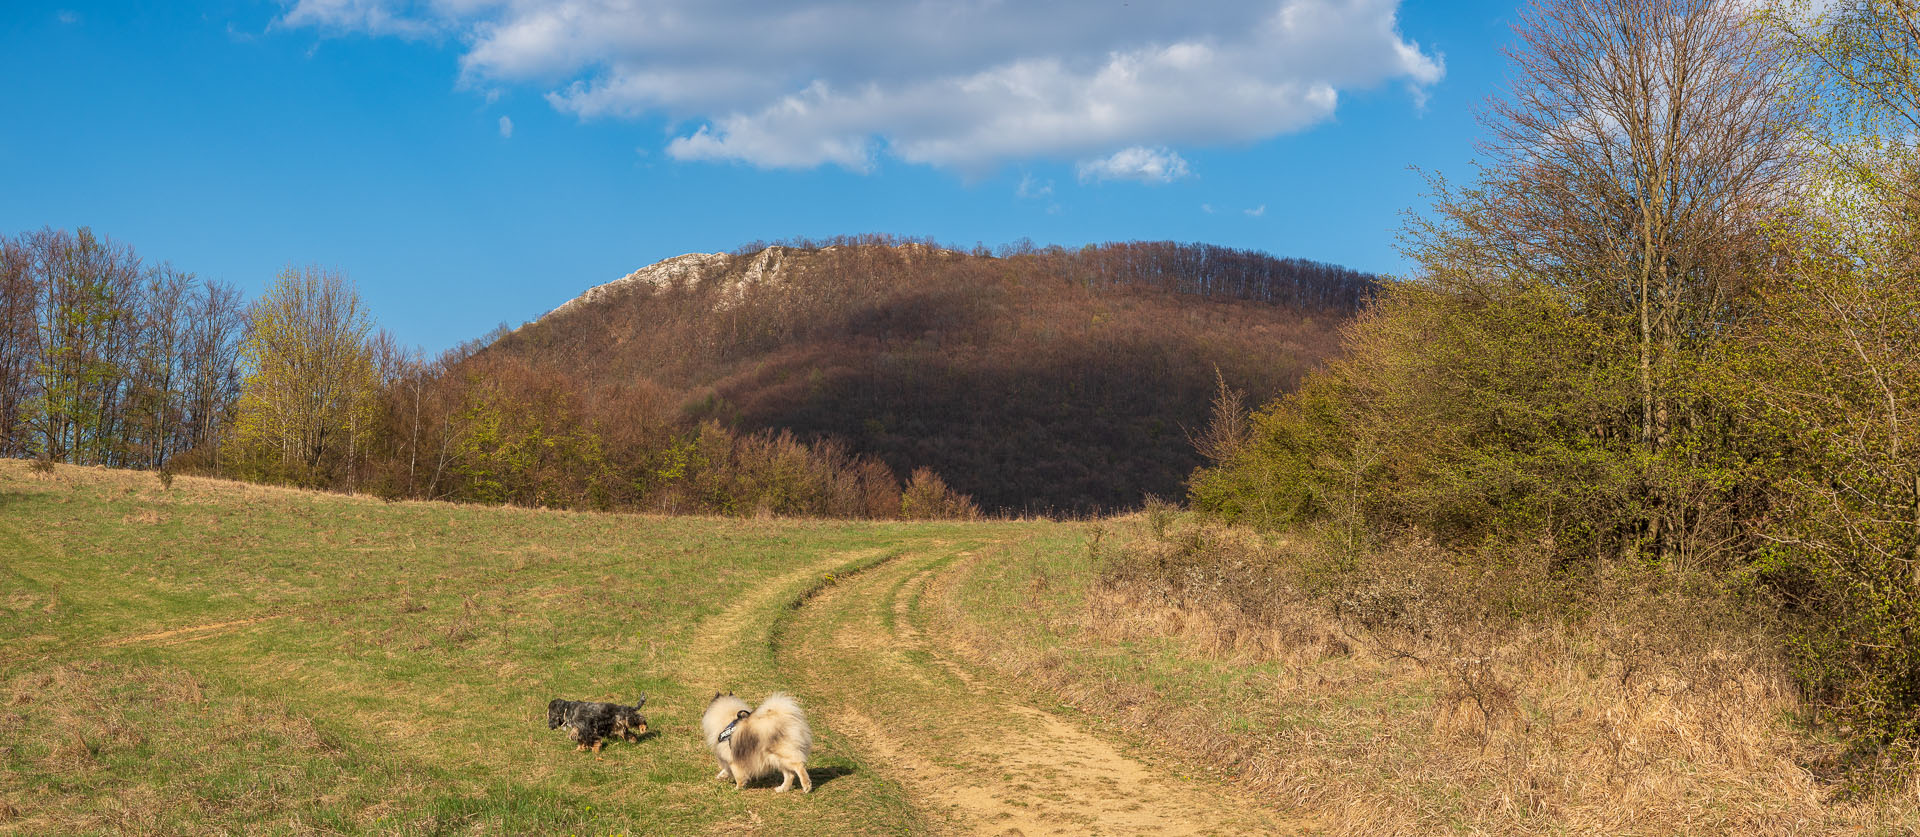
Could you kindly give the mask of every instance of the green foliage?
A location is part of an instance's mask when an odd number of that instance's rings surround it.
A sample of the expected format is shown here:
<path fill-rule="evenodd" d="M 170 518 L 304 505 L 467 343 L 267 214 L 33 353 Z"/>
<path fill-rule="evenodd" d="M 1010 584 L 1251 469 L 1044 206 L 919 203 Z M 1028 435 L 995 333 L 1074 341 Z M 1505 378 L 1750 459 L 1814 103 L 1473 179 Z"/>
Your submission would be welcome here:
<path fill-rule="evenodd" d="M 333 485 L 337 472 L 352 476 L 356 460 L 373 441 L 377 387 L 369 335 L 372 325 L 356 291 L 340 274 L 288 268 L 253 307 L 241 348 L 245 371 L 230 444 L 236 471 L 250 478 L 315 486 Z"/>
<path fill-rule="evenodd" d="M 1760 290 L 1764 313 L 1748 326 L 1744 351 L 1735 361 L 1738 377 L 1746 383 L 1746 420 L 1783 441 L 1764 536 L 1767 545 L 1752 571 L 1803 615 L 1791 647 L 1798 671 L 1823 720 L 1843 729 L 1864 746 L 1904 751 L 1920 743 L 1920 554 L 1920 292 L 1911 278 L 1920 251 L 1910 222 L 1847 227 L 1848 215 L 1830 212 L 1803 221 L 1781 273 Z M 1908 205 L 1903 197 L 1881 209 L 1894 212 Z"/>
<path fill-rule="evenodd" d="M 590 427 L 572 420 L 569 405 L 561 398 L 535 404 L 513 401 L 487 382 L 478 382 L 469 390 L 472 401 L 458 418 L 466 430 L 455 445 L 455 474 L 465 482 L 461 497 L 482 502 L 536 506 L 607 507 L 605 485 L 607 465 L 598 434 Z"/>
<path fill-rule="evenodd" d="M 1464 295 L 1428 283 L 1394 286 L 1348 333 L 1350 354 L 1309 379 L 1298 392 L 1256 413 L 1250 441 L 1225 461 L 1196 474 L 1192 490 L 1196 507 L 1269 528 L 1331 519 L 1354 539 L 1359 530 L 1419 529 L 1450 543 L 1557 541 L 1568 555 L 1588 552 L 1605 541 L 1632 509 L 1631 487 L 1645 467 L 1631 442 L 1596 430 L 1630 407 L 1632 377 L 1604 333 L 1574 310 L 1558 291 L 1538 284 L 1520 284 L 1491 293 Z"/>
<path fill-rule="evenodd" d="M 1920 12 L 1904 4 L 1859 4 L 1817 18 L 1807 9 L 1765 17 L 1789 37 L 1811 80 L 1795 99 L 1770 76 L 1738 79 L 1752 97 L 1743 106 L 1694 114 L 1726 129 L 1714 144 L 1673 154 L 1642 126 L 1564 136 L 1561 122 L 1503 103 L 1492 126 L 1524 153 L 1503 158 L 1467 190 L 1441 188 L 1433 217 L 1414 219 L 1408 238 L 1421 278 L 1392 288 L 1346 334 L 1348 352 L 1288 397 L 1256 413 L 1250 438 L 1192 479 L 1195 507 L 1270 528 L 1310 526 L 1351 560 L 1366 537 L 1424 535 L 1476 561 L 1536 541 L 1549 568 L 1599 577 L 1621 563 L 1699 570 L 1778 603 L 1790 627 L 1786 650 L 1819 718 L 1865 755 L 1908 754 L 1920 743 L 1920 289 L 1920 175 L 1911 128 L 1920 109 Z M 1730 24 L 1707 4 L 1679 8 L 1702 28 L 1669 30 L 1667 21 L 1624 14 L 1604 27 L 1551 3 L 1524 28 L 1530 89 L 1558 103 L 1645 93 L 1595 83 L 1614 37 L 1680 38 Z M 1724 188 L 1668 196 L 1639 182 L 1641 177 L 1711 182 L 1754 175 L 1742 160 L 1773 166 L 1734 213 Z M 1781 118 L 1804 129 L 1799 148 L 1780 145 Z M 1634 61 L 1681 62 L 1678 50 L 1625 54 Z M 1753 48 L 1771 56 L 1781 46 L 1770 34 Z M 1625 158 L 1670 171 L 1613 168 Z M 1768 186 L 1779 174 L 1794 177 L 1795 189 Z M 1680 212 L 1667 199 L 1701 201 Z"/>
<path fill-rule="evenodd" d="M 1321 516 L 1327 509 L 1325 494 L 1328 488 L 1316 464 L 1343 451 L 1344 443 L 1339 435 L 1338 382 L 1332 375 L 1318 374 L 1309 377 L 1299 389 L 1254 414 L 1249 439 L 1223 460 L 1196 473 L 1191 484 L 1191 500 L 1196 508 L 1212 511 L 1228 519 L 1271 528 L 1290 527 Z"/>

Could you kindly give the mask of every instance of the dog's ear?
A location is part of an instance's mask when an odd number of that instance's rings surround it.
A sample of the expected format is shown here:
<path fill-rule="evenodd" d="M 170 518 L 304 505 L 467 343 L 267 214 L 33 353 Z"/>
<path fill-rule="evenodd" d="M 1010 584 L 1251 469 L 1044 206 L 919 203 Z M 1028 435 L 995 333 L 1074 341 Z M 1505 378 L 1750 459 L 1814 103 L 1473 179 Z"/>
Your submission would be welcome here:
<path fill-rule="evenodd" d="M 721 692 L 716 691 L 713 696 L 710 700 L 710 703 L 718 700 L 722 696 Z"/>

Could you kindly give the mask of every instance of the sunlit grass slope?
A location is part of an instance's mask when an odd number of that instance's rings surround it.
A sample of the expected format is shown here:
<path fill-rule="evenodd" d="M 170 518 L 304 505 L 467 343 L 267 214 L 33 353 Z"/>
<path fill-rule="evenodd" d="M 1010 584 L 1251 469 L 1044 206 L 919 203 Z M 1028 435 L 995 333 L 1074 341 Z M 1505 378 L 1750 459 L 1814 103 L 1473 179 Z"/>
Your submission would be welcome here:
<path fill-rule="evenodd" d="M 902 833 L 918 824 L 900 789 L 860 765 L 829 729 L 820 730 L 813 795 L 738 792 L 716 780 L 698 740 L 697 715 L 713 689 L 734 689 L 750 696 L 787 685 L 774 670 L 766 638 L 781 611 L 831 573 L 852 570 L 923 542 L 955 543 L 1030 524 L 917 525 L 668 518 L 412 503 L 318 494 L 182 477 L 166 488 L 153 474 L 66 468 L 44 475 L 0 461 L 0 833 L 691 833 L 760 828 L 777 833 Z M 580 753 L 544 723 L 544 704 L 553 697 L 630 701 L 645 692 L 654 733 L 638 744 L 612 744 L 598 757 Z"/>

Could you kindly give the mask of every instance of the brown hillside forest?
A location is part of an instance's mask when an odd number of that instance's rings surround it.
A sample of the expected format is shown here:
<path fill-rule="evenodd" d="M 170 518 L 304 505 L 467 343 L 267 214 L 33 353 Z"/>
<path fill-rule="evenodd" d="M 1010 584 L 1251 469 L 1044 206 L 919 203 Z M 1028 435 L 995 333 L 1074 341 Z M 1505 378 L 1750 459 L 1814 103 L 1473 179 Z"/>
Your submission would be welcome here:
<path fill-rule="evenodd" d="M 731 257 L 686 257 L 617 284 L 496 340 L 454 366 L 457 373 L 521 387 L 516 397 L 546 403 L 568 392 L 572 408 L 600 426 L 626 425 L 643 435 L 613 443 L 638 449 L 672 449 L 665 438 L 687 422 L 748 433 L 782 433 L 876 461 L 901 474 L 926 467 L 992 512 L 1089 512 L 1138 506 L 1145 496 L 1177 497 L 1200 460 L 1187 436 L 1204 425 L 1216 378 L 1268 398 L 1289 387 L 1336 345 L 1334 328 L 1372 295 L 1376 278 L 1336 267 L 1202 245 L 1131 243 L 1071 250 L 1014 245 L 994 256 L 872 237 L 742 248 Z"/>
<path fill-rule="evenodd" d="M 1070 250 L 1019 245 L 967 253 L 881 236 L 742 247 L 737 253 L 684 256 L 602 287 L 534 322 L 458 348 L 429 363 L 379 331 L 345 277 L 317 269 L 285 270 L 261 299 L 243 306 L 234 290 L 140 260 L 134 252 L 85 230 L 3 238 L 6 327 L 0 334 L 0 442 L 6 455 L 74 463 L 210 472 L 257 480 L 402 497 L 577 508 L 852 517 L 937 517 L 1025 511 L 1087 513 L 1136 505 L 1149 495 L 1178 496 L 1200 459 L 1188 436 L 1206 423 L 1209 397 L 1222 384 L 1271 398 L 1336 347 L 1335 329 L 1376 291 L 1376 277 L 1332 266 L 1201 245 L 1133 242 Z"/>
<path fill-rule="evenodd" d="M 1414 275 L 1392 284 L 1340 269 L 1203 246 L 1148 244 L 963 253 L 880 238 L 755 247 L 620 282 L 538 321 L 426 363 L 378 333 L 342 276 L 293 269 L 252 305 L 87 233 L 40 232 L 4 241 L 0 293 L 0 452 L 13 457 L 198 471 L 387 495 L 574 507 L 882 517 L 965 516 L 989 510 L 1097 511 L 1180 490 L 1208 523 L 1185 534 L 1156 517 L 1160 546 L 1108 565 L 1111 593 L 1174 608 L 1199 603 L 1273 633 L 1295 602 L 1318 598 L 1377 637 L 1402 628 L 1409 646 L 1379 653 L 1441 669 L 1493 750 L 1523 773 L 1546 765 L 1525 731 L 1557 729 L 1552 698 L 1530 696 L 1514 637 L 1572 637 L 1558 650 L 1607 672 L 1618 706 L 1576 719 L 1620 734 L 1588 748 L 1631 772 L 1635 715 L 1647 701 L 1713 715 L 1786 682 L 1800 696 L 1793 722 L 1838 755 L 1800 763 L 1844 792 L 1913 791 L 1920 736 L 1920 35 L 1920 5 L 1902 0 L 1773 6 L 1733 0 L 1546 0 L 1520 13 L 1510 84 L 1480 115 L 1489 138 L 1464 182 L 1432 177 L 1432 204 L 1402 234 Z M 1208 534 L 1220 520 L 1287 536 L 1301 553 Z M 1733 623 L 1772 651 L 1704 650 Z M 1685 763 L 1718 752 L 1716 727 L 1684 740 Z"/>

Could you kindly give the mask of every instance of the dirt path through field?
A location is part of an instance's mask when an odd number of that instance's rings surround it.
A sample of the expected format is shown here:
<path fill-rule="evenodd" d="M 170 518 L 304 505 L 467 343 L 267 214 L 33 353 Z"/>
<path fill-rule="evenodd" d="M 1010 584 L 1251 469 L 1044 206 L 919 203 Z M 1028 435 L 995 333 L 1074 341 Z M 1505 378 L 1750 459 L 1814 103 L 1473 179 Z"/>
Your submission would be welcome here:
<path fill-rule="evenodd" d="M 802 592 L 815 581 L 823 579 L 838 570 L 878 556 L 886 550 L 872 550 L 832 553 L 764 583 L 733 600 L 723 612 L 704 621 L 689 644 L 685 674 L 725 689 L 731 685 L 730 678 L 736 676 L 743 658 L 765 653 L 772 625 L 770 614 L 778 611 L 779 606 Z"/>
<path fill-rule="evenodd" d="M 918 799 L 929 821 L 951 833 L 1000 835 L 1103 834 L 1287 834 L 1288 826 L 1230 787 L 1163 774 L 1074 723 L 1026 704 L 1017 684 L 998 682 L 948 657 L 917 620 L 920 594 L 956 557 L 951 548 L 915 552 L 844 579 L 805 603 L 781 636 L 779 664 L 810 699 L 813 717 L 856 742 L 860 758 L 897 780 Z"/>

